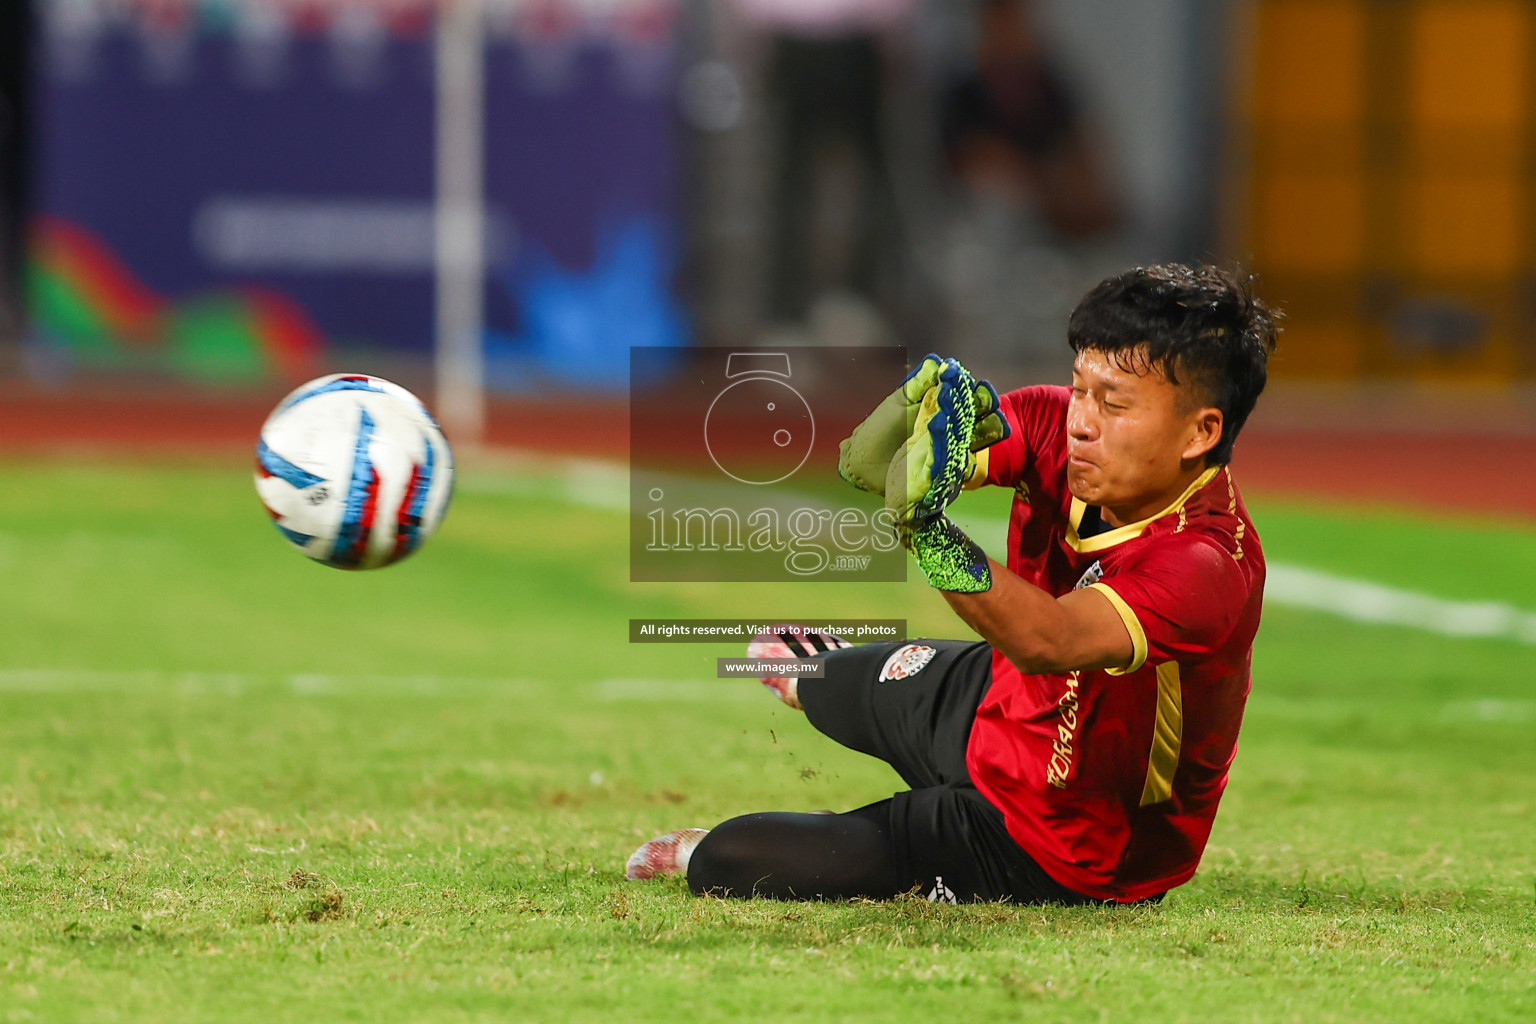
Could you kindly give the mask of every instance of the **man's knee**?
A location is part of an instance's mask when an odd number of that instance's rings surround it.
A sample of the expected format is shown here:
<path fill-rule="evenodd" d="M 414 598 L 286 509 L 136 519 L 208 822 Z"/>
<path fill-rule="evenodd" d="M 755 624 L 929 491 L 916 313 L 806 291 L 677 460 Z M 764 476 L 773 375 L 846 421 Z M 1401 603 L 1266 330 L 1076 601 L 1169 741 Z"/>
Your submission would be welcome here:
<path fill-rule="evenodd" d="M 753 883 L 767 873 L 764 869 L 762 844 L 753 841 L 755 820 L 763 816 L 754 814 L 731 819 L 710 830 L 692 853 L 689 863 L 687 877 L 690 890 L 696 895 L 750 897 L 753 893 Z"/>

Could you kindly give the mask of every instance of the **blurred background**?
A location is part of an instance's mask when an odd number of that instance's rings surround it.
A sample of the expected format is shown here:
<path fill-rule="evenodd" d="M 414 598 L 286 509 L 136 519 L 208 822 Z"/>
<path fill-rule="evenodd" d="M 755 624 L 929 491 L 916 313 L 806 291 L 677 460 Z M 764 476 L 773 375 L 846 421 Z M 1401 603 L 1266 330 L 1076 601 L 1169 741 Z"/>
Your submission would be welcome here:
<path fill-rule="evenodd" d="M 1536 845 L 1536 528 L 1536 0 L 0 0 L 0 1020 L 280 1020 L 291 1005 L 320 1020 L 740 1019 L 743 1006 L 773 1006 L 776 1020 L 953 1016 L 957 991 L 987 1020 L 1039 1005 L 1057 1018 L 1228 1020 L 1266 1004 L 1300 1020 L 1532 1020 L 1531 848 Z M 1233 468 L 1263 538 L 1268 574 L 1241 751 L 1201 873 L 1151 916 L 844 906 L 795 910 L 685 906 L 681 886 L 625 889 L 620 865 L 645 838 L 753 810 L 859 807 L 900 785 L 883 764 L 834 746 L 754 684 L 709 678 L 739 644 L 630 644 L 626 620 L 710 617 L 763 622 L 901 618 L 912 637 L 962 635 L 965 628 L 924 582 L 636 582 L 631 514 L 716 501 L 736 451 L 721 445 L 634 500 L 627 382 L 632 346 L 699 346 L 655 371 L 730 361 L 734 346 L 815 346 L 816 378 L 853 419 L 895 369 L 852 375 L 827 355 L 954 354 L 1002 388 L 1069 380 L 1066 317 L 1087 287 L 1131 265 L 1170 259 L 1240 264 L 1287 317 L 1270 385 L 1237 446 Z M 333 370 L 381 374 L 417 391 L 443 419 L 458 461 L 453 511 L 425 550 L 385 572 L 335 573 L 289 551 L 249 486 L 262 418 L 297 383 Z M 955 517 L 988 552 L 1003 552 L 1013 492 L 986 487 L 957 502 Z M 827 468 L 786 482 L 781 507 L 874 509 Z M 662 440 L 711 441 L 679 401 Z"/>
<path fill-rule="evenodd" d="M 517 411 L 554 393 L 586 392 L 617 443 L 631 345 L 896 344 L 957 354 L 1006 385 L 1064 378 L 1066 315 L 1091 283 L 1132 263 L 1209 259 L 1243 266 L 1287 317 L 1259 427 L 1313 429 L 1323 415 L 1360 428 L 1527 433 L 1534 419 L 1526 387 L 1536 369 L 1536 8 L 1524 0 L 927 0 L 8 0 L 0 17 L 0 267 L 0 379 L 14 414 L 43 434 L 71 428 L 57 403 L 88 393 L 98 408 L 150 396 L 133 421 L 146 425 L 177 401 L 234 410 L 321 371 L 367 369 L 432 394 L 461 439 L 515 434 Z"/>

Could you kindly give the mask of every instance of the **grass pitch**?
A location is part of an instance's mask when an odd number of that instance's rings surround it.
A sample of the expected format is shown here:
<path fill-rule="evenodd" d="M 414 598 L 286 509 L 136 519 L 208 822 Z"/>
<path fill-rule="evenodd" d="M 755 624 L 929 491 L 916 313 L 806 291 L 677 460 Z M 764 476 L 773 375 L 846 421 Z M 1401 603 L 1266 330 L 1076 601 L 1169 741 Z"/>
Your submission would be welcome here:
<path fill-rule="evenodd" d="M 622 860 L 645 837 L 750 810 L 852 806 L 885 796 L 900 784 L 884 766 L 831 744 L 752 685 L 710 679 L 721 646 L 626 644 L 630 616 L 907 617 L 915 634 L 961 635 L 943 604 L 923 586 L 629 585 L 624 517 L 536 470 L 469 472 L 442 534 L 410 561 L 380 573 L 346 574 L 307 563 L 266 526 L 243 467 L 9 463 L 0 557 L 0 1020 L 325 1020 L 934 1019 L 1235 1021 L 1530 1020 L 1536 1015 L 1536 696 L 1531 689 L 1536 648 L 1506 640 L 1455 640 L 1271 606 L 1255 654 L 1255 692 L 1231 784 L 1200 874 L 1158 908 L 1082 909 L 872 904 L 801 905 L 693 900 L 679 882 L 625 883 Z M 1536 530 L 1255 503 L 1269 558 L 1459 599 L 1533 605 L 1523 582 L 1536 576 Z"/>

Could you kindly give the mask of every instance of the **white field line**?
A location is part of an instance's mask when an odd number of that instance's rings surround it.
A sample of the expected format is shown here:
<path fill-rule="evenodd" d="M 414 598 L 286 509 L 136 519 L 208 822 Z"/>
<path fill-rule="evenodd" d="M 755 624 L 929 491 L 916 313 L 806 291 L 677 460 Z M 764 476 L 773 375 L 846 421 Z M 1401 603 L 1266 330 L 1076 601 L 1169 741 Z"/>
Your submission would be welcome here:
<path fill-rule="evenodd" d="M 1460 602 L 1284 563 L 1268 563 L 1265 603 L 1325 613 L 1359 623 L 1407 628 L 1448 637 L 1498 639 L 1536 646 L 1536 613 L 1499 602 Z M 539 463 L 539 468 L 556 474 L 536 483 L 512 473 L 494 472 L 470 477 L 464 489 L 482 493 L 525 493 L 535 489 L 583 507 L 616 510 L 628 509 L 627 471 L 620 465 L 592 460 L 576 460 L 564 466 Z M 965 516 L 963 504 L 957 508 L 955 518 L 985 550 L 1000 551 L 1006 543 L 1007 523 L 1003 519 Z"/>
<path fill-rule="evenodd" d="M 1461 602 L 1295 566 L 1271 563 L 1267 567 L 1265 602 L 1329 613 L 1354 622 L 1403 627 L 1449 637 L 1503 639 L 1536 646 L 1536 614 L 1500 602 Z"/>
<path fill-rule="evenodd" d="M 1245 719 L 1259 718 L 1274 721 L 1300 721 L 1310 723 L 1356 719 L 1380 720 L 1386 717 L 1420 721 L 1428 719 L 1448 724 L 1486 724 L 1525 725 L 1536 721 L 1536 700 L 1486 697 L 1464 699 L 1438 704 L 1428 700 L 1389 700 L 1385 698 L 1342 698 L 1319 696 L 1293 697 L 1256 692 L 1249 696 L 1245 712 Z"/>
<path fill-rule="evenodd" d="M 627 469 L 607 462 L 584 459 L 573 459 L 554 462 L 539 458 L 512 458 L 510 468 L 503 459 L 493 468 L 466 468 L 459 471 L 455 484 L 457 490 L 468 493 L 553 498 L 581 507 L 615 511 L 628 511 L 630 501 Z"/>
<path fill-rule="evenodd" d="M 239 695 L 286 690 L 299 697 L 313 697 L 379 694 L 439 698 L 467 695 L 522 697 L 547 693 L 552 684 L 529 679 L 462 677 L 320 674 L 270 674 L 186 671 L 36 669 L 0 669 L 0 693 L 93 693 L 138 692 L 150 687 L 185 695 Z M 761 700 L 768 696 L 748 680 L 608 678 L 591 685 L 589 695 L 599 701 L 675 701 L 688 702 Z"/>
<path fill-rule="evenodd" d="M 428 676 L 250 673 L 184 671 L 33 669 L 0 669 L 0 692 L 48 693 L 53 692 L 130 692 L 153 686 L 186 695 L 219 694 L 238 696 L 248 692 L 287 689 L 297 696 L 376 694 L 446 697 L 457 693 L 495 691 L 499 693 L 526 692 L 549 685 L 527 679 L 463 678 Z"/>
<path fill-rule="evenodd" d="M 437 700 L 469 696 L 490 700 L 533 700 L 547 694 L 553 684 L 527 679 L 457 678 L 414 676 L 300 674 L 287 676 L 235 673 L 84 670 L 0 669 L 0 694 L 141 693 L 147 688 L 188 696 L 218 696 L 238 699 L 248 695 L 285 691 L 297 697 L 393 695 Z M 1429 702 L 1393 702 L 1385 709 L 1381 700 L 1322 697 L 1284 697 L 1258 693 L 1249 698 L 1247 717 L 1274 720 L 1341 720 L 1358 717 L 1380 718 L 1384 713 L 1413 720 L 1431 720 L 1449 724 L 1506 725 L 1524 726 L 1536 721 L 1536 700 L 1481 697 L 1436 704 Z M 769 712 L 779 707 L 748 680 L 608 678 L 584 688 L 584 696 L 601 703 L 662 702 L 679 704 L 756 702 Z M 569 696 L 574 688 L 562 685 L 562 692 Z"/>
<path fill-rule="evenodd" d="M 1515 699 L 1478 699 L 1453 702 L 1446 704 L 1440 716 L 1442 721 L 1469 722 L 1480 722 L 1525 723 L 1536 721 L 1536 701 Z"/>
<path fill-rule="evenodd" d="M 613 678 L 600 681 L 594 691 L 595 698 L 605 702 L 624 701 L 743 701 L 768 699 L 770 695 L 761 685 L 745 685 L 755 679 L 729 680 L 702 679 L 696 680 L 675 680 L 628 678 Z"/>

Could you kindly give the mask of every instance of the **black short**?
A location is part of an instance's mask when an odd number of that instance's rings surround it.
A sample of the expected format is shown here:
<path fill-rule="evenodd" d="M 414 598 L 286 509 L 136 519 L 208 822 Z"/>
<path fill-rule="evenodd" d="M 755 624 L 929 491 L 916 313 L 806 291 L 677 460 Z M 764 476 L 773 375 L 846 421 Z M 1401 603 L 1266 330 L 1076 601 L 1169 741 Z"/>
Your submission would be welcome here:
<path fill-rule="evenodd" d="M 841 744 L 887 761 L 911 788 L 889 800 L 889 828 L 899 873 L 928 898 L 956 902 L 1008 900 L 1017 903 L 1086 904 L 1097 901 L 1064 887 L 1049 876 L 1007 832 L 1002 813 L 975 789 L 966 765 L 966 750 L 976 710 L 991 684 L 991 648 L 985 643 L 922 639 L 900 643 L 868 644 L 827 653 L 824 679 L 801 678 L 798 696 L 812 725 Z M 905 661 L 913 670 L 882 680 L 882 670 L 897 652 L 912 645 L 921 648 Z"/>

